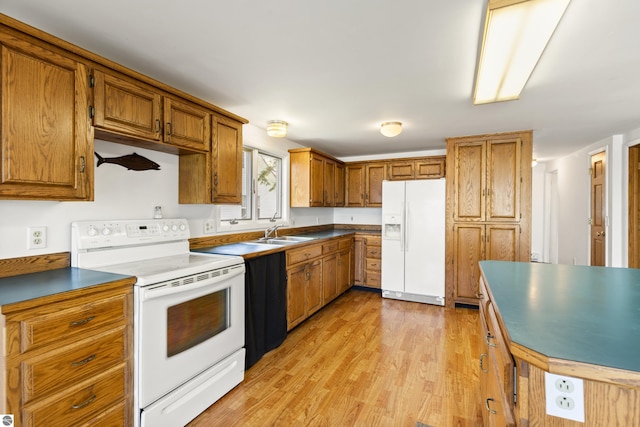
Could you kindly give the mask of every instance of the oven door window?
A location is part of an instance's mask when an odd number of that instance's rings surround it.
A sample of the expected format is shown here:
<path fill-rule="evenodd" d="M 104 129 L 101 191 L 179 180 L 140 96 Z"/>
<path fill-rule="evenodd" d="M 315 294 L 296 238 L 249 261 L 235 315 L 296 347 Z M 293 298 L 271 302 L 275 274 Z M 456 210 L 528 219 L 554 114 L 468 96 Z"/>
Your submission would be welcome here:
<path fill-rule="evenodd" d="M 172 306 L 167 309 L 167 357 L 171 357 L 187 350 L 215 336 L 229 328 L 230 324 L 229 317 L 229 287 L 219 291 Z"/>

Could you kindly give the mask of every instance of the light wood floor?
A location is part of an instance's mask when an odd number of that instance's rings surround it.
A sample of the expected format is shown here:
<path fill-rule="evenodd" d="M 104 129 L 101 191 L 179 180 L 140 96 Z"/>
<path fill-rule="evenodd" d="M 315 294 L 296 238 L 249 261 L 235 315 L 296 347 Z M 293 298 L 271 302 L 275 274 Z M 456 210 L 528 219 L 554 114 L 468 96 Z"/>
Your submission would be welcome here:
<path fill-rule="evenodd" d="M 478 373 L 478 312 L 472 309 L 443 307 L 384 299 L 379 294 L 358 290 L 351 290 L 292 331 L 282 345 L 269 353 L 245 373 L 245 381 L 209 408 L 191 423 L 188 427 L 226 426 L 415 426 L 418 421 L 435 427 L 456 426 L 477 426 L 482 424 Z"/>

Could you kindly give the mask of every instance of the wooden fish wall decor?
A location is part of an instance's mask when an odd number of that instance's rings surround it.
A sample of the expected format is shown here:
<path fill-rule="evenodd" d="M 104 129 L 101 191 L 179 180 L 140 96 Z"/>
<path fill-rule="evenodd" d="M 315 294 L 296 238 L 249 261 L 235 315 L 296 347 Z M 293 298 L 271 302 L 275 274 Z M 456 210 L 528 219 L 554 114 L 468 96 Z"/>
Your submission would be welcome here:
<path fill-rule="evenodd" d="M 160 165 L 146 158 L 135 153 L 123 156 L 110 158 L 104 158 L 94 151 L 95 156 L 98 158 L 97 167 L 104 163 L 110 163 L 119 165 L 128 169 L 129 170 L 141 171 L 148 170 L 160 170 Z"/>

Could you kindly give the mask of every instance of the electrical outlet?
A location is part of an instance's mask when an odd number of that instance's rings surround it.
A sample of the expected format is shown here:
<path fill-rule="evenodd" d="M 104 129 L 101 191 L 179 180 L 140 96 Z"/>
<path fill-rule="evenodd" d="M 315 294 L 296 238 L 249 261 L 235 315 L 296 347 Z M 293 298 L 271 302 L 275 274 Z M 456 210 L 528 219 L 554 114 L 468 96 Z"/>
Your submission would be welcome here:
<path fill-rule="evenodd" d="M 204 222 L 204 234 L 211 234 L 215 233 L 215 220 L 213 219 L 205 219 Z"/>
<path fill-rule="evenodd" d="M 584 422 L 584 384 L 582 379 L 558 375 L 545 372 L 546 413 L 550 415 L 580 422 Z"/>
<path fill-rule="evenodd" d="M 47 247 L 47 227 L 43 226 L 32 226 L 27 228 L 27 249 L 42 249 Z"/>

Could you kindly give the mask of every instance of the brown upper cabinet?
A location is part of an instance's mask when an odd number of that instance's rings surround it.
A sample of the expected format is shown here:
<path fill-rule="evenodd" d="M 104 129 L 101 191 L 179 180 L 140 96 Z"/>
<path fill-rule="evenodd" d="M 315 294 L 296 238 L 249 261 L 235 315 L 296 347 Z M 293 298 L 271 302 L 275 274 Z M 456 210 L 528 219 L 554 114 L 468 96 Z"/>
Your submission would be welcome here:
<path fill-rule="evenodd" d="M 0 199 L 81 200 L 93 200 L 94 138 L 180 155 L 178 202 L 183 203 L 241 203 L 242 126 L 247 120 L 199 99 L 6 16 L 0 13 L 0 69 L 2 77 L 0 97 L 1 156 Z"/>
<path fill-rule="evenodd" d="M 96 129 L 96 136 L 100 138 L 103 130 L 120 133 L 124 135 L 156 141 L 160 141 L 162 137 L 162 95 L 155 89 L 141 83 L 136 83 L 96 69 L 93 74 L 94 82 L 94 113 L 93 122 Z"/>
<path fill-rule="evenodd" d="M 433 179 L 444 178 L 446 173 L 445 163 L 446 165 L 446 156 L 436 156 L 432 157 L 427 157 L 420 159 L 414 161 L 415 173 L 414 179 Z"/>
<path fill-rule="evenodd" d="M 80 200 L 93 200 L 93 133 L 88 119 L 89 91 L 87 66 L 83 62 L 48 44 L 28 37 L 18 37 L 17 33 L 1 27 L 0 31 L 1 67 L 2 77 L 0 93 L 1 159 L 0 199 Z"/>
<path fill-rule="evenodd" d="M 338 201 L 344 200 L 344 182 L 343 163 L 335 158 L 310 148 L 303 148 L 289 150 L 290 156 L 290 207 L 325 207 L 343 206 Z"/>
<path fill-rule="evenodd" d="M 212 203 L 239 204 L 242 202 L 242 154 L 243 148 L 242 127 L 242 123 L 222 116 L 214 115 L 213 118 L 214 140 L 211 152 L 213 159 L 213 196 Z"/>
<path fill-rule="evenodd" d="M 168 143 L 183 148 L 200 151 L 207 151 L 210 149 L 211 135 L 211 111 L 193 104 L 186 101 L 177 99 L 173 97 L 164 97 L 164 140 Z"/>
<path fill-rule="evenodd" d="M 143 139 L 170 144 L 175 150 L 170 147 L 158 149 L 170 152 L 178 152 L 182 149 L 204 152 L 209 151 L 211 139 L 211 112 L 195 104 L 162 93 L 156 89 L 143 83 L 96 69 L 93 73 L 94 89 L 94 124 L 97 138 L 109 139 L 113 136 L 102 131 L 115 132 L 124 140 L 128 137 L 135 139 Z M 154 149 L 153 145 L 144 147 Z"/>
<path fill-rule="evenodd" d="M 351 207 L 378 207 L 382 206 L 382 183 L 386 178 L 386 163 L 371 162 L 369 163 L 348 163 L 346 167 L 346 206 Z"/>
<path fill-rule="evenodd" d="M 426 179 L 432 179 L 443 178 L 445 175 L 445 156 L 434 156 L 415 159 L 396 159 L 388 162 L 387 175 L 387 180 L 403 180 Z"/>
<path fill-rule="evenodd" d="M 521 164 L 521 156 L 522 140 L 516 137 L 492 141 L 479 141 L 461 142 L 454 145 L 456 166 L 453 177 L 453 184 L 456 189 L 454 204 L 454 221 L 518 221 L 520 213 Z"/>

